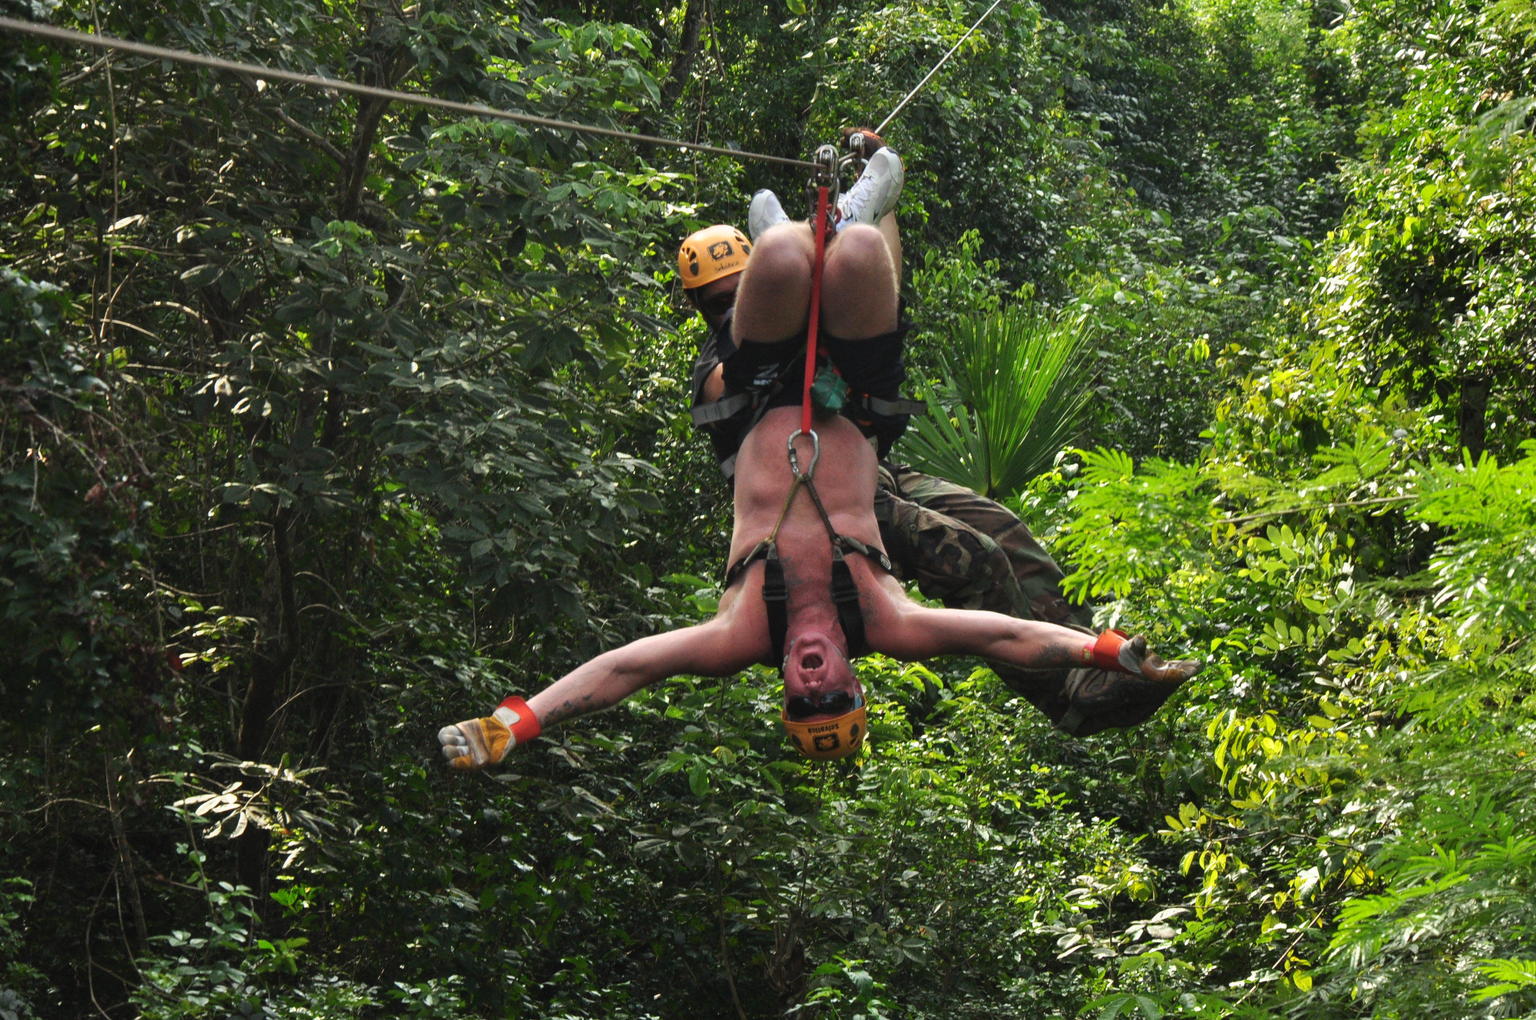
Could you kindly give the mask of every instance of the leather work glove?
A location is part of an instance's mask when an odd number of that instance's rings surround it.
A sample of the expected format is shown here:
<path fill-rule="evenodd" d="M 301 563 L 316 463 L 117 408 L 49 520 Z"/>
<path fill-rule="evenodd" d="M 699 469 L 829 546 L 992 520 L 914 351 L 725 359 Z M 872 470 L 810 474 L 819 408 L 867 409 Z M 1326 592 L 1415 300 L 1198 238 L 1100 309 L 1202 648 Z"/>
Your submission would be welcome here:
<path fill-rule="evenodd" d="M 841 131 L 845 147 L 859 157 L 866 160 L 886 145 L 884 139 L 868 128 L 844 127 Z"/>
<path fill-rule="evenodd" d="M 512 748 L 537 738 L 541 731 L 541 724 L 522 698 L 512 695 L 504 700 L 491 716 L 466 721 L 443 727 L 438 733 L 442 754 L 450 767 L 462 770 L 476 770 L 501 762 Z"/>

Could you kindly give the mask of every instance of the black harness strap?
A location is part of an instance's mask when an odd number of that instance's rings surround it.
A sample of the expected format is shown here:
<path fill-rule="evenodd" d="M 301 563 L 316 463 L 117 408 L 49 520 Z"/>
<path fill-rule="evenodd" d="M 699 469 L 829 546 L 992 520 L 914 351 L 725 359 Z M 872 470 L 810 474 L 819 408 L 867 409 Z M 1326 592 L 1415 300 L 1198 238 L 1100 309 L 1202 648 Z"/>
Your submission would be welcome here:
<path fill-rule="evenodd" d="M 725 396 L 711 403 L 698 404 L 690 409 L 691 422 L 696 426 L 708 425 L 731 418 L 753 405 L 753 395 L 747 392 Z"/>
<path fill-rule="evenodd" d="M 807 476 L 797 476 L 771 534 L 759 542 L 748 554 L 729 566 L 725 573 L 724 587 L 728 589 L 749 566 L 761 558 L 765 565 L 762 593 L 772 647 L 772 658 L 764 664 L 779 666 L 783 661 L 787 631 L 787 611 L 788 591 L 782 562 L 777 551 L 776 539 L 797 491 L 803 486 L 809 494 L 825 527 L 832 546 L 831 597 L 848 646 L 848 656 L 851 660 L 869 652 L 858 588 L 844 554 L 848 552 L 860 554 L 877 563 L 888 572 L 894 572 L 891 562 L 883 550 L 835 531 L 811 479 Z"/>
<path fill-rule="evenodd" d="M 788 384 L 792 361 L 782 361 L 770 377 L 766 372 L 754 378 L 752 385 L 742 391 L 726 395 L 713 402 L 696 404 L 690 410 L 690 417 L 695 428 L 708 428 L 726 425 L 735 425 L 743 436 L 759 423 Z M 733 480 L 737 453 L 733 452 L 718 463 L 722 474 L 727 480 Z"/>
<path fill-rule="evenodd" d="M 770 543 L 765 559 L 765 568 L 762 592 L 772 648 L 770 665 L 778 666 L 783 663 L 787 630 L 787 601 L 788 593 L 782 564 L 774 544 Z"/>
<path fill-rule="evenodd" d="M 691 421 L 695 428 L 707 428 L 737 422 L 743 436 L 750 431 L 765 415 L 789 384 L 792 361 L 781 362 L 776 375 L 769 380 L 765 374 L 748 389 L 724 396 L 713 402 L 696 404 L 690 410 Z M 922 402 L 900 397 L 886 398 L 862 392 L 848 391 L 842 413 L 864 429 L 872 423 L 849 412 L 857 408 L 877 422 L 926 413 L 927 407 Z M 736 454 L 732 454 L 720 461 L 719 467 L 724 477 L 733 479 Z M 823 357 L 818 357 L 817 365 L 831 364 Z M 840 410 L 836 404 L 827 410 Z"/>
<path fill-rule="evenodd" d="M 890 399 L 864 394 L 855 398 L 856 404 L 875 414 L 890 417 L 901 415 L 918 415 L 926 413 L 927 407 L 923 402 L 902 398 Z"/>
<path fill-rule="evenodd" d="M 866 654 L 869 650 L 866 638 L 863 618 L 859 601 L 859 591 L 840 549 L 834 547 L 831 575 L 831 594 L 848 646 L 848 656 L 850 660 Z"/>
<path fill-rule="evenodd" d="M 749 424 L 755 424 L 765 412 L 767 403 L 782 387 L 782 381 L 777 379 L 770 389 L 764 393 L 742 392 L 722 397 L 714 402 L 694 406 L 689 413 L 694 426 L 704 426 L 727 420 L 749 409 L 756 412 Z M 852 394 L 849 399 L 852 405 L 881 416 L 915 415 L 925 413 L 926 405 L 921 402 L 903 398 L 889 399 L 867 394 Z"/>
<path fill-rule="evenodd" d="M 843 553 L 842 543 L 847 543 L 850 551 L 862 553 L 890 570 L 889 560 L 883 552 L 843 536 L 837 536 L 840 544 L 834 545 L 831 572 L 831 596 L 848 645 L 848 657 L 852 659 L 867 654 L 869 650 L 859 598 L 859 589 Z M 787 610 L 788 592 L 783 565 L 774 542 L 765 540 L 746 557 L 734 564 L 727 574 L 727 586 L 756 559 L 764 559 L 765 568 L 762 591 L 772 647 L 771 665 L 779 665 L 783 661 L 787 631 Z"/>

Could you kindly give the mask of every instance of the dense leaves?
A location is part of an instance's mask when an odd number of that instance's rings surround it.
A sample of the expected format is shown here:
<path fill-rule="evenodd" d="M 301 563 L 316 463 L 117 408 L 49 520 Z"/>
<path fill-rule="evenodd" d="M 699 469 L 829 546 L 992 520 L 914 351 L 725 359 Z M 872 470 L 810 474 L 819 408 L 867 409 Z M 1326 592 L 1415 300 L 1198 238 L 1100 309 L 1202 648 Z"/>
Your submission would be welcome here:
<path fill-rule="evenodd" d="M 729 500 L 681 411 L 697 327 L 671 288 L 674 239 L 701 223 L 739 219 L 756 186 L 800 201 L 799 170 L 438 111 L 5 35 L 0 74 L 0 635 L 6 644 L 0 792 L 0 1017 L 758 1017 L 1515 1017 L 1536 1011 L 1530 630 L 1536 600 L 1533 93 L 1536 17 L 1529 1 L 1300 5 L 1283 0 L 1002 4 L 967 38 L 981 10 L 957 3 L 622 4 L 221 2 L 193 4 L 0 3 L 5 15 L 587 124 L 799 157 L 847 124 L 876 125 L 956 43 L 956 54 L 885 130 L 909 166 L 902 204 L 913 373 L 937 398 L 915 441 L 948 433 L 1059 554 L 1104 620 L 1207 658 L 1206 672 L 1138 730 L 1067 739 L 975 664 L 865 661 L 873 747 L 858 763 L 812 767 L 785 754 L 771 672 L 673 684 L 553 733 L 492 776 L 448 776 L 431 755 L 435 728 L 543 683 L 605 646 L 710 613 Z M 1069 398 L 1003 356 L 977 323 L 1025 325 L 1084 354 Z M 1086 398 L 1086 415 L 1010 469 L 1033 393 L 1054 413 Z"/>

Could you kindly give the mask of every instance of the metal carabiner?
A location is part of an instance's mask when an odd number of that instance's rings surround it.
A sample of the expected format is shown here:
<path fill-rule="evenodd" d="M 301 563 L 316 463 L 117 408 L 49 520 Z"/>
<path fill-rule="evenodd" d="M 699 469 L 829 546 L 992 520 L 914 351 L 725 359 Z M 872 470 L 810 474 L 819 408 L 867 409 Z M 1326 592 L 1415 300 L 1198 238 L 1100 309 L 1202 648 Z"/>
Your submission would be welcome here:
<path fill-rule="evenodd" d="M 819 436 L 815 430 L 797 430 L 790 434 L 787 440 L 787 446 L 788 458 L 792 476 L 797 479 L 812 480 L 820 457 L 820 452 Z M 800 466 L 798 453 L 795 446 L 795 440 L 803 435 L 808 435 L 812 442 L 812 452 L 809 467 L 802 473 Z"/>
<path fill-rule="evenodd" d="M 840 154 L 835 146 L 829 145 L 823 145 L 818 147 L 813 157 L 813 162 L 817 168 L 816 178 L 812 183 L 816 185 L 825 185 L 829 187 L 835 187 L 840 159 Z"/>

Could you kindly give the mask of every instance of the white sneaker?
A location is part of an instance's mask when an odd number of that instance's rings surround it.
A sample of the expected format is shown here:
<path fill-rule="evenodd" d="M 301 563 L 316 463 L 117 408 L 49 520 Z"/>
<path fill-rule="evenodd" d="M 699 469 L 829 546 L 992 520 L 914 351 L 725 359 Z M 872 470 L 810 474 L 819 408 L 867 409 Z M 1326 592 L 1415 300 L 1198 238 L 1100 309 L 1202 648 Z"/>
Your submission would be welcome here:
<path fill-rule="evenodd" d="M 862 174 L 852 187 L 837 200 L 837 229 L 849 223 L 877 224 L 883 217 L 896 208 L 904 182 L 904 170 L 899 155 L 887 145 L 869 159 Z"/>
<path fill-rule="evenodd" d="M 754 242 L 770 227 L 789 220 L 776 194 L 769 189 L 761 189 L 753 195 L 749 208 L 748 219 L 749 234 Z"/>

